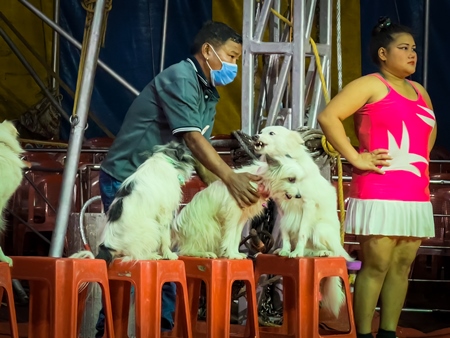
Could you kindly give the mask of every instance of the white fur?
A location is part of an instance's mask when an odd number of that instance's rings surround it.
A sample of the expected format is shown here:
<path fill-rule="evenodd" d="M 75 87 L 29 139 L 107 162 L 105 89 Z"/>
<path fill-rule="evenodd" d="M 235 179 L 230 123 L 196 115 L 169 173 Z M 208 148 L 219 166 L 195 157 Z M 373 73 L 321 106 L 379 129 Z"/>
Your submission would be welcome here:
<path fill-rule="evenodd" d="M 108 222 L 105 229 L 104 238 L 104 246 L 116 250 L 113 256 L 124 256 L 124 260 L 176 259 L 177 255 L 170 250 L 170 227 L 176 211 L 182 198 L 181 184 L 178 177 L 181 173 L 186 181 L 190 177 L 192 168 L 187 172 L 181 172 L 168 162 L 163 154 L 157 153 L 144 162 L 135 173 L 125 180 L 123 184 L 134 183 L 132 194 L 123 199 L 123 211 L 119 220 L 115 222 Z"/>
<path fill-rule="evenodd" d="M 177 259 L 177 254 L 171 251 L 171 225 L 182 198 L 182 191 L 181 186 L 192 175 L 194 160 L 188 148 L 173 141 L 165 145 L 155 147 L 153 155 L 146 160 L 136 171 L 123 182 L 108 212 L 108 220 L 102 236 L 104 246 L 112 254 L 112 258 L 122 257 L 124 261 L 138 260 Z M 93 256 L 90 252 L 82 251 L 71 256 L 71 258 L 92 258 Z"/>
<path fill-rule="evenodd" d="M 209 186 L 195 195 L 191 202 L 187 204 L 177 217 L 174 225 L 176 244 L 180 255 L 213 258 L 222 257 L 230 259 L 241 259 L 246 258 L 246 254 L 239 252 L 239 244 L 244 225 L 250 219 L 262 213 L 265 200 L 261 198 L 256 204 L 241 209 L 229 192 L 225 184 L 221 181 L 216 181 Z M 281 199 L 295 198 L 298 193 L 298 183 L 303 173 L 295 161 L 283 157 L 280 162 L 274 159 L 270 159 L 266 162 L 259 162 L 236 171 L 260 175 L 262 179 L 261 183 L 270 194 L 276 194 Z"/>
<path fill-rule="evenodd" d="M 3 218 L 3 212 L 9 200 L 20 185 L 23 175 L 22 168 L 25 167 L 24 162 L 20 159 L 20 155 L 25 151 L 21 147 L 17 137 L 18 136 L 17 131 L 12 122 L 4 120 L 0 125 L 0 171 L 1 175 L 0 186 L 0 234 L 5 230 L 5 222 Z M 11 260 L 5 256 L 4 256 L 0 247 L 0 260 L 8 262 L 11 266 Z"/>
<path fill-rule="evenodd" d="M 305 170 L 305 176 L 301 183 L 300 192 L 302 199 L 280 200 L 273 196 L 281 217 L 279 223 L 283 243 L 278 255 L 291 257 L 314 256 L 341 256 L 348 260 L 353 260 L 344 249 L 340 242 L 340 224 L 337 213 L 337 196 L 336 191 L 332 184 L 321 175 L 320 170 L 308 152 L 299 133 L 280 126 L 271 126 L 263 129 L 261 133 L 254 137 L 256 152 L 265 156 L 278 156 L 289 155 Z M 339 277 L 325 278 L 324 285 L 324 291 L 323 306 L 337 316 L 345 298 Z"/>

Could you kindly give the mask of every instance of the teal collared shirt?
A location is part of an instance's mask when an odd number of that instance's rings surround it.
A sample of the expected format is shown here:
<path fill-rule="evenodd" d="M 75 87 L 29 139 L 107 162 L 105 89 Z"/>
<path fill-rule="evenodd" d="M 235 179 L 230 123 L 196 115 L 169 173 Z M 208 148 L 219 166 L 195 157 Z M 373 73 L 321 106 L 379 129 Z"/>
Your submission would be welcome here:
<path fill-rule="evenodd" d="M 217 90 L 209 84 L 196 59 L 192 57 L 169 67 L 155 77 L 142 91 L 129 108 L 119 132 L 105 159 L 101 165 L 101 169 L 116 179 L 122 182 L 133 173 L 148 157 L 155 145 L 165 144 L 172 140 L 181 141 L 181 133 L 193 131 L 202 131 L 209 126 L 204 135 L 206 139 L 210 138 L 216 114 L 216 107 L 219 97 Z"/>

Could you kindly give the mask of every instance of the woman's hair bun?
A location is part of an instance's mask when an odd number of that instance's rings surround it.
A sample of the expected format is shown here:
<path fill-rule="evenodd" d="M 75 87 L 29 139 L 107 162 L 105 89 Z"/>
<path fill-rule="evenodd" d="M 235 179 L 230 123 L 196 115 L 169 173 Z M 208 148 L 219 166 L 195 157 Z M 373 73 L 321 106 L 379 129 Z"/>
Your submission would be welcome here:
<path fill-rule="evenodd" d="M 385 29 L 391 25 L 391 20 L 390 18 L 386 16 L 379 17 L 377 25 L 375 26 L 373 30 L 373 34 L 377 34 L 384 29 Z"/>

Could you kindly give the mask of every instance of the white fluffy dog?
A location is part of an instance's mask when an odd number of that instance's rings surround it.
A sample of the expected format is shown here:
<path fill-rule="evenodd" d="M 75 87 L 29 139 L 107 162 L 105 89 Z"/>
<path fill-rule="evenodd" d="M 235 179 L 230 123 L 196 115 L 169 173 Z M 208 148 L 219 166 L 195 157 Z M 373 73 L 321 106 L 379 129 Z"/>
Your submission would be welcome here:
<path fill-rule="evenodd" d="M 174 225 L 176 243 L 179 255 L 212 258 L 222 257 L 230 259 L 241 259 L 246 258 L 246 254 L 239 252 L 239 245 L 244 225 L 247 221 L 263 212 L 265 201 L 263 197 L 255 204 L 241 209 L 235 200 L 230 194 L 225 184 L 221 181 L 216 181 L 209 186 L 195 195 L 191 202 L 185 206 L 175 220 Z M 300 197 L 298 184 L 304 173 L 297 163 L 291 159 L 282 157 L 279 161 L 268 156 L 265 162 L 258 162 L 240 169 L 236 172 L 246 172 L 261 176 L 263 181 L 259 182 L 271 196 L 276 195 L 280 199 L 290 200 Z"/>
<path fill-rule="evenodd" d="M 334 186 L 322 176 L 318 167 L 308 152 L 299 133 L 280 126 L 271 126 L 263 129 L 260 134 L 254 136 L 256 152 L 263 155 L 276 156 L 290 155 L 304 170 L 305 176 L 301 183 L 301 200 L 275 201 L 282 214 L 282 223 L 283 247 L 279 254 L 292 257 L 300 257 L 305 256 L 306 243 L 311 240 L 314 249 L 323 254 L 327 254 L 331 256 L 342 256 L 349 260 L 352 260 L 340 243 L 340 225 L 337 213 L 337 195 Z M 291 241 L 296 243 L 295 249 L 291 251 Z"/>
<path fill-rule="evenodd" d="M 23 175 L 22 170 L 25 166 L 25 163 L 20 159 L 20 155 L 25 151 L 21 147 L 19 142 L 17 139 L 18 133 L 12 122 L 4 120 L 0 125 L 0 171 L 1 175 L 0 190 L 0 234 L 5 230 L 5 222 L 3 218 L 3 212 L 9 200 L 20 185 Z M 0 247 L 0 260 L 12 265 L 12 261 L 9 257 L 5 256 Z"/>
<path fill-rule="evenodd" d="M 114 258 L 122 257 L 125 261 L 136 260 L 178 259 L 177 254 L 171 251 L 171 225 L 182 198 L 182 192 L 181 187 L 191 175 L 193 170 L 194 160 L 189 150 L 185 145 L 173 141 L 165 145 L 154 147 L 152 156 L 147 159 L 135 172 L 122 183 L 108 212 L 108 219 L 103 235 L 103 243 L 99 247 L 99 252 L 96 258 L 105 259 L 109 264 Z M 93 256 L 89 252 L 83 251 L 70 257 L 80 257 Z"/>
<path fill-rule="evenodd" d="M 292 200 L 278 200 L 275 196 L 274 200 L 280 215 L 279 224 L 283 243 L 278 255 L 291 257 L 314 256 L 341 256 L 350 261 L 353 260 L 344 249 L 340 242 L 340 224 L 337 213 L 337 196 L 336 191 L 332 184 L 321 175 L 320 171 L 304 145 L 304 142 L 299 133 L 280 126 L 271 126 L 263 129 L 260 134 L 254 136 L 255 151 L 260 154 L 274 156 L 290 155 L 305 171 L 305 177 L 301 182 L 300 193 L 303 198 Z M 323 306 L 327 308 L 337 316 L 345 298 L 338 276 L 325 279 Z"/>

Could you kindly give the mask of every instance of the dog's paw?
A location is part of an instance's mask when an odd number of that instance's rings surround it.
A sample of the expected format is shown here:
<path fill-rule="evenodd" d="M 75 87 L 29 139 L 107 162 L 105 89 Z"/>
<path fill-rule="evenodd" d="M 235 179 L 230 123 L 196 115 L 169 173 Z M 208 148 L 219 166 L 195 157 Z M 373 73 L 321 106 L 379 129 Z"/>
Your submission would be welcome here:
<path fill-rule="evenodd" d="M 206 252 L 205 255 L 206 259 L 207 258 L 215 259 L 218 258 L 217 254 L 216 254 L 212 252 Z"/>
<path fill-rule="evenodd" d="M 11 268 L 13 265 L 13 261 L 10 257 L 6 256 L 3 256 L 1 260 L 1 261 L 6 262 Z"/>
<path fill-rule="evenodd" d="M 165 253 L 164 253 L 162 257 L 163 259 L 170 260 L 176 260 L 178 259 L 178 255 L 175 253 L 170 251 Z"/>
<path fill-rule="evenodd" d="M 316 252 L 315 251 L 315 255 L 319 257 L 329 257 L 333 256 L 333 253 L 331 251 L 327 250 L 320 250 Z"/>
<path fill-rule="evenodd" d="M 147 259 L 145 260 L 160 260 L 164 258 L 160 255 L 155 253 L 156 254 L 151 254 L 145 258 Z"/>
<path fill-rule="evenodd" d="M 0 246 L 0 261 L 3 262 L 7 263 L 11 268 L 13 265 L 13 260 L 9 257 L 5 255 L 4 254 L 1 248 Z"/>
<path fill-rule="evenodd" d="M 302 252 L 294 250 L 294 251 L 289 254 L 289 258 L 305 257 L 304 256 L 304 252 Z"/>
<path fill-rule="evenodd" d="M 245 259 L 247 258 L 247 254 L 243 253 L 227 253 L 229 254 L 224 254 L 223 257 L 229 259 Z"/>
<path fill-rule="evenodd" d="M 290 256 L 291 252 L 287 250 L 279 250 L 278 254 L 279 256 L 288 257 Z"/>

